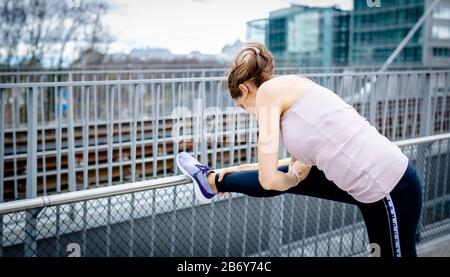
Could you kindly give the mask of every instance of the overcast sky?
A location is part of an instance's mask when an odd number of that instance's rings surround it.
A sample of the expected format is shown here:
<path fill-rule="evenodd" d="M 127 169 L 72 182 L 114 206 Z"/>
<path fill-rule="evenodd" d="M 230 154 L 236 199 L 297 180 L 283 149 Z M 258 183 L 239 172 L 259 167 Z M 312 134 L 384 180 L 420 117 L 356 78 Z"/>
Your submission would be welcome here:
<path fill-rule="evenodd" d="M 269 12 L 281 8 L 287 7 L 292 3 L 320 6 L 328 6 L 337 5 L 344 9 L 351 9 L 353 0 L 211 0 L 107 0 L 111 7 L 109 13 L 105 17 L 105 23 L 116 38 L 116 42 L 111 45 L 110 52 L 127 52 L 133 48 L 148 47 L 156 47 L 167 48 L 175 54 L 186 54 L 194 50 L 198 50 L 206 54 L 217 54 L 221 52 L 222 47 L 226 44 L 232 43 L 237 39 L 245 40 L 246 22 L 255 19 L 268 17 Z"/>

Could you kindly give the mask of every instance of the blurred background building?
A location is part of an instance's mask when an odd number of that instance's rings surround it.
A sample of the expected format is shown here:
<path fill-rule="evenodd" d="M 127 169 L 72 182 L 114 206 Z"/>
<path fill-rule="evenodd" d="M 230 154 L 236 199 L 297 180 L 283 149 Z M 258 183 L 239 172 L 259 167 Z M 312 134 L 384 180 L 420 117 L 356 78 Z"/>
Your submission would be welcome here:
<path fill-rule="evenodd" d="M 369 8 L 364 1 L 355 0 L 350 27 L 351 39 L 349 48 L 351 65 L 381 65 L 389 56 L 423 14 L 427 7 L 433 1 L 417 0 L 405 0 L 385 1 L 381 7 L 377 8 Z M 395 60 L 393 64 L 402 65 L 425 66 L 445 66 L 450 64 L 450 0 L 441 0 L 430 16 Z"/>
<path fill-rule="evenodd" d="M 261 19 L 257 19 L 247 22 L 246 39 L 248 41 L 257 41 L 265 43 L 266 41 L 266 31 L 268 22 L 268 18 L 263 18 Z"/>
<path fill-rule="evenodd" d="M 270 13 L 266 30 L 266 37 L 265 42 L 274 55 L 278 62 L 288 65 L 307 66 L 342 66 L 347 64 L 348 40 L 350 13 L 334 7 L 321 8 L 317 7 L 310 7 L 302 5 L 292 5 L 291 7 L 274 11 Z"/>
<path fill-rule="evenodd" d="M 247 22 L 247 41 L 263 41 L 274 54 L 278 62 L 286 65 L 327 67 L 336 66 L 381 66 L 422 15 L 431 1 L 419 0 L 403 0 L 383 1 L 381 7 L 369 7 L 365 1 L 354 0 L 354 11 L 345 11 L 335 7 L 312 7 L 294 4 L 287 8 L 272 11 L 267 19 L 259 19 Z M 419 66 L 448 66 L 450 62 L 450 0 L 442 0 L 433 12 L 394 61 L 394 65 Z"/>

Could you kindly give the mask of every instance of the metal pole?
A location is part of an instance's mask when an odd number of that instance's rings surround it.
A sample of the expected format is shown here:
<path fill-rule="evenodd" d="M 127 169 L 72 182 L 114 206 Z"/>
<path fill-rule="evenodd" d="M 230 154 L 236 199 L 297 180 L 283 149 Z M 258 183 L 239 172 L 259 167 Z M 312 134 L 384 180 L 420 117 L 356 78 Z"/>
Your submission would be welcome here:
<path fill-rule="evenodd" d="M 37 197 L 37 99 L 38 89 L 35 85 L 28 93 L 27 102 L 28 100 L 27 111 L 27 123 L 28 127 L 27 134 L 27 171 L 26 194 L 26 199 L 31 199 Z M 36 236 L 36 215 L 31 211 L 26 211 L 25 238 L 24 248 L 25 256 L 29 257 L 36 256 L 37 251 Z"/>
<path fill-rule="evenodd" d="M 4 91 L 0 91 L 0 202 L 1 204 L 4 200 L 4 150 L 5 134 L 4 136 L 5 130 L 5 104 L 6 100 Z M 0 244 L 0 248 L 1 250 L 1 246 Z"/>
<path fill-rule="evenodd" d="M 68 151 L 67 156 L 68 154 L 68 185 L 69 191 L 76 191 L 75 167 L 75 152 L 74 147 L 75 149 L 74 136 L 74 117 L 73 94 L 73 85 L 68 88 L 67 102 L 68 108 L 67 113 L 67 133 Z M 71 81 L 72 79 L 71 73 L 69 77 Z"/>
<path fill-rule="evenodd" d="M 5 124 L 4 120 L 5 116 L 5 93 L 4 91 L 0 91 L 0 203 L 3 203 L 4 199 L 4 136 Z M 0 215 L 0 257 L 3 257 L 3 215 Z M 14 105 L 14 102 L 11 104 Z"/>

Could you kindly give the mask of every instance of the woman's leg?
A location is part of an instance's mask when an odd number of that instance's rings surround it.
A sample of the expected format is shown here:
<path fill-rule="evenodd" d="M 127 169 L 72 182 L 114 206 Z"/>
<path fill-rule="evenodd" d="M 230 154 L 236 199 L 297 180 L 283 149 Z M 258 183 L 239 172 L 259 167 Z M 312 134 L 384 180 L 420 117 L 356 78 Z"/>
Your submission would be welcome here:
<path fill-rule="evenodd" d="M 379 201 L 367 204 L 359 202 L 326 178 L 323 172 L 317 169 L 317 167 L 312 167 L 310 172 L 306 179 L 286 192 L 296 194 L 315 197 L 357 205 L 360 209 L 364 219 L 368 234 L 370 243 L 376 243 L 380 246 L 381 256 L 386 257 L 398 255 L 407 256 L 416 256 L 415 241 L 416 243 L 416 233 L 422 206 L 422 194 L 420 182 L 417 176 L 415 168 L 410 164 L 404 176 L 390 194 L 385 198 Z M 236 172 L 225 175 L 222 181 L 218 183 L 218 174 L 216 177 L 216 185 L 219 192 L 236 192 L 245 194 L 256 197 L 269 197 L 278 195 L 283 192 L 266 190 L 259 183 L 257 169 L 252 171 Z M 286 173 L 288 169 L 288 166 L 283 166 L 278 169 Z"/>
<path fill-rule="evenodd" d="M 387 197 L 374 203 L 359 205 L 361 211 L 366 225 L 370 243 L 375 243 L 379 245 L 382 257 L 413 257 L 417 256 L 416 249 L 416 234 L 422 207 L 422 188 L 414 166 L 410 164 L 405 174 L 400 181 Z"/>
<path fill-rule="evenodd" d="M 286 191 L 288 193 L 315 197 L 352 204 L 358 204 L 358 202 L 346 192 L 337 187 L 333 182 L 326 179 L 324 173 L 314 166 L 313 166 L 306 179 L 301 182 L 296 186 Z M 215 182 L 218 192 L 234 192 L 243 193 L 250 196 L 257 197 L 270 197 L 282 194 L 283 192 L 271 190 L 265 190 L 258 181 L 258 170 L 252 170 L 248 171 L 236 172 L 226 174 L 221 182 L 218 182 L 218 173 L 215 178 Z M 279 171 L 288 172 L 288 165 L 279 167 Z"/>
<path fill-rule="evenodd" d="M 248 171 L 234 172 L 226 174 L 220 182 L 218 180 L 220 174 L 215 174 L 215 184 L 218 192 L 233 192 L 242 193 L 254 197 L 271 197 L 279 195 L 283 193 L 283 192 L 272 190 L 266 190 L 260 185 L 258 177 L 258 170 L 246 170 Z"/>

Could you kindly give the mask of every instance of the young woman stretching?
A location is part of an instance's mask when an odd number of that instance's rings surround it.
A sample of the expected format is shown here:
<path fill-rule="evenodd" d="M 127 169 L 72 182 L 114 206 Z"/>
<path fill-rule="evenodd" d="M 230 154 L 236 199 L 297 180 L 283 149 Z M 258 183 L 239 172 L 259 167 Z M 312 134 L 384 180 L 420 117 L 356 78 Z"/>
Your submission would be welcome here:
<path fill-rule="evenodd" d="M 206 166 L 201 164 L 186 152 L 180 153 L 177 157 L 177 163 L 182 172 L 193 179 L 197 198 L 206 204 L 219 192 L 237 192 L 256 197 L 270 197 L 285 193 L 297 194 L 321 198 L 357 205 L 362 213 L 367 230 L 370 243 L 377 243 L 380 247 L 382 257 L 416 256 L 416 234 L 422 206 L 422 189 L 415 167 L 396 145 L 383 136 L 364 118 L 358 114 L 356 110 L 331 91 L 304 77 L 290 75 L 273 78 L 274 60 L 270 52 L 261 43 L 248 43 L 238 54 L 228 78 L 229 91 L 236 104 L 255 116 L 259 126 L 258 149 L 258 163 L 227 167 L 219 175 Z M 278 160 L 280 133 L 286 149 L 292 156 L 291 160 Z"/>

